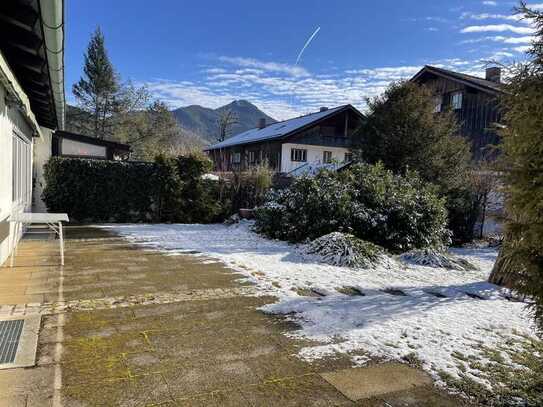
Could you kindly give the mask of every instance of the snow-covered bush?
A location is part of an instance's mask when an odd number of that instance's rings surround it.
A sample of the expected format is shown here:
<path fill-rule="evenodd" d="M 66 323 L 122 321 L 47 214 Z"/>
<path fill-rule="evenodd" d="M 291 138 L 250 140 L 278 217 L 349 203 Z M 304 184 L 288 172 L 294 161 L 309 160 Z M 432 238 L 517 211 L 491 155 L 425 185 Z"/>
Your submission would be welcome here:
<path fill-rule="evenodd" d="M 324 263 L 339 266 L 368 268 L 378 265 L 388 266 L 392 263 L 391 259 L 386 255 L 384 249 L 370 242 L 362 240 L 350 234 L 346 234 L 338 232 L 333 232 L 314 240 L 304 247 L 307 254 L 318 255 Z"/>
<path fill-rule="evenodd" d="M 323 173 L 315 177 L 304 176 L 297 179 L 289 188 L 270 192 L 267 196 L 266 203 L 255 210 L 256 224 L 256 230 L 270 237 L 292 241 L 302 241 L 308 239 L 313 239 L 335 231 L 348 230 L 349 220 L 349 213 L 351 209 L 349 186 L 333 176 Z"/>
<path fill-rule="evenodd" d="M 415 173 L 409 172 L 404 176 L 395 175 L 380 165 L 356 164 L 350 170 L 339 174 L 324 171 L 314 177 L 300 177 L 287 189 L 269 194 L 267 202 L 256 210 L 256 230 L 270 237 L 292 241 L 302 241 L 306 239 L 314 239 L 335 231 L 350 233 L 357 237 L 374 243 L 393 251 L 404 251 L 412 249 L 448 244 L 447 215 L 443 200 L 438 197 L 433 186 L 422 182 Z"/>
<path fill-rule="evenodd" d="M 407 252 L 401 255 L 400 258 L 403 262 L 431 267 L 442 268 L 464 271 L 477 270 L 477 267 L 466 260 L 450 254 L 443 250 L 431 248 L 427 248 L 425 249 L 415 249 Z"/>

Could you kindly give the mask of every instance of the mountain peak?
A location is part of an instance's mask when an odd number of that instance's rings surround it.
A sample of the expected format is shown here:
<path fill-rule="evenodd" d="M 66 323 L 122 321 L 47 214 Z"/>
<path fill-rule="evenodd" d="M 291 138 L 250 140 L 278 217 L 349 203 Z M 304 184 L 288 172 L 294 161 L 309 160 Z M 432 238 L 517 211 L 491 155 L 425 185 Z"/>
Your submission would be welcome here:
<path fill-rule="evenodd" d="M 248 101 L 243 99 L 238 99 L 216 109 L 212 109 L 196 105 L 192 105 L 176 109 L 172 112 L 182 127 L 201 136 L 207 142 L 215 142 L 218 134 L 218 123 L 221 113 L 227 110 L 231 110 L 236 114 L 238 121 L 232 128 L 231 135 L 232 136 L 256 127 L 259 119 L 264 118 L 268 124 L 274 123 L 277 121 L 260 110 L 257 106 Z"/>

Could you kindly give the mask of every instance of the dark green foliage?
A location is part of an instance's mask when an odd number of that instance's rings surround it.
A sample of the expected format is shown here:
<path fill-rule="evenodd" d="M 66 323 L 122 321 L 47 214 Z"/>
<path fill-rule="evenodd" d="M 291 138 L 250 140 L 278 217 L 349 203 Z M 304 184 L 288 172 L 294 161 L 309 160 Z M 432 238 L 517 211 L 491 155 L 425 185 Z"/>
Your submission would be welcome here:
<path fill-rule="evenodd" d="M 506 126 L 501 132 L 503 139 L 503 170 L 505 175 L 506 215 L 505 241 L 493 271 L 490 277 L 491 282 L 508 285 L 534 300 L 533 307 L 534 315 L 540 329 L 543 333 L 543 12 L 530 10 L 522 3 L 519 12 L 532 23 L 536 30 L 534 42 L 529 54 L 531 59 L 526 63 L 513 66 L 502 102 L 506 112 L 504 120 Z"/>
<path fill-rule="evenodd" d="M 363 161 L 370 163 L 382 162 L 387 168 L 398 174 L 404 174 L 409 170 L 416 170 L 422 179 L 438 186 L 440 194 L 446 197 L 446 206 L 450 214 L 449 227 L 453 232 L 454 239 L 458 242 L 472 240 L 474 227 L 479 214 L 479 208 L 476 204 L 476 196 L 470 185 L 470 163 L 471 157 L 468 143 L 458 135 L 458 126 L 454 114 L 449 111 L 434 113 L 435 100 L 433 90 L 410 82 L 398 82 L 390 85 L 383 95 L 368 101 L 369 113 L 358 132 L 359 137 L 354 137 L 358 144 L 355 148 L 356 155 Z"/>
<path fill-rule="evenodd" d="M 73 85 L 72 91 L 77 100 L 81 109 L 89 114 L 90 118 L 89 127 L 88 131 L 97 138 L 103 138 L 111 133 L 111 116 L 117 108 L 118 100 L 118 93 L 120 89 L 118 77 L 108 56 L 105 46 L 105 42 L 103 34 L 98 27 L 91 38 L 84 56 L 84 75 L 78 82 Z"/>
<path fill-rule="evenodd" d="M 207 158 L 198 156 L 176 157 L 158 157 L 155 163 L 125 162 L 61 158 L 55 157 L 50 159 L 45 168 L 46 187 L 42 197 L 51 212 L 66 212 L 73 220 L 83 222 L 179 222 L 188 223 L 199 222 L 203 223 L 219 220 L 223 210 L 218 200 L 218 187 L 216 183 L 200 178 L 211 166 Z"/>
<path fill-rule="evenodd" d="M 302 177 L 298 179 L 288 188 L 270 193 L 268 201 L 256 210 L 257 230 L 271 237 L 293 241 L 301 241 L 307 239 L 314 239 L 335 231 L 348 231 L 351 210 L 349 186 L 341 181 L 336 177 L 327 173 L 322 173 L 315 177 Z"/>
<path fill-rule="evenodd" d="M 368 240 L 395 251 L 404 251 L 414 248 L 438 246 L 448 242 L 449 233 L 445 228 L 447 221 L 447 212 L 444 206 L 445 200 L 438 197 L 437 190 L 434 186 L 423 181 L 415 172 L 408 170 L 403 176 L 395 175 L 390 171 L 384 169 L 382 164 L 372 165 L 357 165 L 343 175 L 352 192 L 353 196 L 352 200 L 356 203 L 353 214 L 352 223 L 353 233 L 364 240 Z"/>
<path fill-rule="evenodd" d="M 206 157 L 202 155 L 191 155 L 189 156 L 180 156 L 175 159 L 176 169 L 181 181 L 181 187 L 180 191 L 181 199 L 178 216 L 185 223 L 209 223 L 216 219 L 223 212 L 223 208 L 218 200 L 219 187 L 218 182 L 202 179 L 202 176 L 212 170 L 212 162 Z"/>
<path fill-rule="evenodd" d="M 271 237 L 294 241 L 313 239 L 335 231 L 349 232 L 359 238 L 375 243 L 393 251 L 400 251 L 431 246 L 439 246 L 448 242 L 448 232 L 445 228 L 447 217 L 443 199 L 438 198 L 434 187 L 425 183 L 413 172 L 409 172 L 404 176 L 395 175 L 380 164 L 375 165 L 359 164 L 341 174 L 322 172 L 315 177 L 303 177 L 296 180 L 289 188 L 271 193 L 268 202 L 256 210 L 257 230 Z"/>
<path fill-rule="evenodd" d="M 151 207 L 159 192 L 158 176 L 157 166 L 152 163 L 141 163 L 61 158 L 54 157 L 49 160 L 45 167 L 45 173 L 46 187 L 43 193 L 43 198 L 50 212 L 67 212 L 72 219 L 80 221 L 112 221 L 121 222 L 150 221 L 155 217 Z"/>

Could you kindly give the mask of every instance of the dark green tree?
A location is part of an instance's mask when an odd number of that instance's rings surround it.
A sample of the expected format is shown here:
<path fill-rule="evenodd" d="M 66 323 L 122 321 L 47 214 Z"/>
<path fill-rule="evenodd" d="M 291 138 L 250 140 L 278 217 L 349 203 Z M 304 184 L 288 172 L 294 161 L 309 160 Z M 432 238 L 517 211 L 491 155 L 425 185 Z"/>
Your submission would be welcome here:
<path fill-rule="evenodd" d="M 516 12 L 531 21 L 536 30 L 532 46 L 528 53 L 530 59 L 525 63 L 520 63 L 513 66 L 506 86 L 506 92 L 502 99 L 503 106 L 505 111 L 504 124 L 501 134 L 503 139 L 502 158 L 505 185 L 506 205 L 505 241 L 490 278 L 491 282 L 510 286 L 520 293 L 533 299 L 533 307 L 534 315 L 539 327 L 543 332 L 543 12 L 530 9 L 522 2 Z"/>
<path fill-rule="evenodd" d="M 103 139 L 111 134 L 113 125 L 113 116 L 118 107 L 118 95 L 120 88 L 118 77 L 108 56 L 105 46 L 104 35 L 98 27 L 93 34 L 84 55 L 84 62 L 83 75 L 78 82 L 73 85 L 72 91 L 78 102 L 79 107 L 90 116 L 86 122 L 89 128 L 86 132 L 91 134 L 98 138 Z"/>
<path fill-rule="evenodd" d="M 425 181 L 438 185 L 441 194 L 447 198 L 447 208 L 449 212 L 449 226 L 453 232 L 453 238 L 457 241 L 471 240 L 478 213 L 474 195 L 469 185 L 471 156 L 468 143 L 459 134 L 459 127 L 453 112 L 449 111 L 435 113 L 435 96 L 432 89 L 407 81 L 392 83 L 382 95 L 367 101 L 369 112 L 356 137 L 355 155 L 363 161 L 370 163 L 382 162 L 386 167 L 396 173 L 404 174 L 409 170 L 416 170 Z"/>

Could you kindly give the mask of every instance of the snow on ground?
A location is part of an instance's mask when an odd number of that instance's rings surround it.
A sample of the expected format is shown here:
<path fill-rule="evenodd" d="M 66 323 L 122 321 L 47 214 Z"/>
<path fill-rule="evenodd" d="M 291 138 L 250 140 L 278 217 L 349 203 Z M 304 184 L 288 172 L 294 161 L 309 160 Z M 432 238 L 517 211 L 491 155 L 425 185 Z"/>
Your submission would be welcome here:
<path fill-rule="evenodd" d="M 392 268 L 352 269 L 318 263 L 318 259 L 304 254 L 300 247 L 283 242 L 266 239 L 252 232 L 249 221 L 236 225 L 121 225 L 109 226 L 117 232 L 138 243 L 173 254 L 198 251 L 205 255 L 219 260 L 242 273 L 257 285 L 262 292 L 279 296 L 279 302 L 263 307 L 265 312 L 287 315 L 301 325 L 300 336 L 319 341 L 324 344 L 303 348 L 299 356 L 311 360 L 341 353 L 356 353 L 352 361 L 362 364 L 368 360 L 361 352 L 374 358 L 400 359 L 408 355 L 418 357 L 424 368 L 440 383 L 438 372 L 443 371 L 457 377 L 462 359 L 471 356 L 479 357 L 484 366 L 486 356 L 482 355 L 481 346 L 492 347 L 512 337 L 519 340 L 519 335 L 534 336 L 533 329 L 523 303 L 507 300 L 502 289 L 486 282 L 497 254 L 496 249 L 455 249 L 454 254 L 468 260 L 480 269 L 475 271 L 450 270 L 397 263 Z M 365 296 L 343 294 L 336 290 L 342 287 L 353 287 Z M 481 382 L 477 371 L 467 368 L 468 377 Z M 311 290 L 324 296 L 302 296 Z"/>

